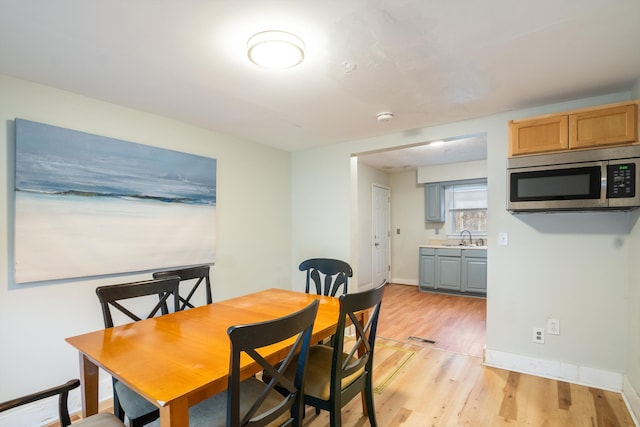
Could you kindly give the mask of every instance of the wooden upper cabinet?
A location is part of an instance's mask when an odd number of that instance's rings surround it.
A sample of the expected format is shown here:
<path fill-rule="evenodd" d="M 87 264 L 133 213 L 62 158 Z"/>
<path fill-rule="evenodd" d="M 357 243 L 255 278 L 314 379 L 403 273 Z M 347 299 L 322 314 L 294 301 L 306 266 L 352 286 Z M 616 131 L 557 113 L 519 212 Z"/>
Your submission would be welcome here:
<path fill-rule="evenodd" d="M 637 141 L 637 104 L 630 104 L 616 107 L 600 109 L 586 112 L 573 114 L 569 116 L 569 120 L 570 126 L 569 130 L 570 144 L 570 148 L 586 148 L 600 146 L 623 144 Z"/>
<path fill-rule="evenodd" d="M 609 146 L 630 144 L 638 142 L 638 117 L 640 101 L 636 100 L 548 115 L 532 118 L 513 120 L 509 121 L 509 157 L 516 156 Z"/>
<path fill-rule="evenodd" d="M 509 121 L 509 156 L 541 153 L 568 149 L 569 145 L 568 134 L 568 117 L 565 115 L 556 115 L 528 120 Z"/>

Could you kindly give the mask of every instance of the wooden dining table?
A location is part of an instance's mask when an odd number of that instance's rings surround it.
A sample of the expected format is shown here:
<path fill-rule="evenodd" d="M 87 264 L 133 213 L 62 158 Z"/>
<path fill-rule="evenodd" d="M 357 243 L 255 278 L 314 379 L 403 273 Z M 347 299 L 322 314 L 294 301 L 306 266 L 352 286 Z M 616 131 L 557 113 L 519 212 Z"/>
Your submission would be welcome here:
<path fill-rule="evenodd" d="M 98 413 L 98 380 L 100 368 L 124 383 L 158 407 L 160 411 L 160 426 L 189 426 L 189 407 L 227 388 L 230 353 L 230 343 L 227 333 L 229 326 L 264 321 L 290 314 L 303 308 L 316 299 L 320 300 L 317 316 L 314 324 L 312 342 L 317 342 L 335 333 L 339 312 L 339 302 L 337 298 L 280 289 L 270 289 L 178 312 L 67 338 L 65 340 L 79 351 L 83 417 Z M 289 341 L 261 349 L 260 353 L 272 362 L 283 360 L 293 341 Z M 260 368 L 252 359 L 242 357 L 241 379 L 247 378 L 259 372 Z"/>

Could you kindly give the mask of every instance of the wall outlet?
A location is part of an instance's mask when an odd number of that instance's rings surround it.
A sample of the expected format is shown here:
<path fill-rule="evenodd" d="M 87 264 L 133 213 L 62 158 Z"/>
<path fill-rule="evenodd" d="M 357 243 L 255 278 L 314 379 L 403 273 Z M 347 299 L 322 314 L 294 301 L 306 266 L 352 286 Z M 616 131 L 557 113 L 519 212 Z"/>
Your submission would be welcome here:
<path fill-rule="evenodd" d="M 544 335 L 545 337 L 545 329 L 543 328 L 538 328 L 534 327 L 533 330 L 533 336 L 532 338 L 533 342 L 540 344 L 544 344 L 545 340 Z"/>
<path fill-rule="evenodd" d="M 554 335 L 560 335 L 560 326 L 559 319 L 549 318 L 547 320 L 547 328 L 546 332 L 549 334 Z"/>

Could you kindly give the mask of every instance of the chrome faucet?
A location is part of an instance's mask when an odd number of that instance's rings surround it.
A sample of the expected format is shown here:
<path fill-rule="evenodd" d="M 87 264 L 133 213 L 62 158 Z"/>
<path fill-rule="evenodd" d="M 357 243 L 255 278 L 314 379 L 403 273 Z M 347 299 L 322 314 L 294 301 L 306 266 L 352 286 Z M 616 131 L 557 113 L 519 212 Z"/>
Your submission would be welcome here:
<path fill-rule="evenodd" d="M 470 231 L 465 229 L 460 233 L 461 241 L 460 245 L 464 246 L 465 244 L 465 239 L 463 235 L 465 232 L 469 234 L 469 246 L 473 245 L 472 244 L 472 236 Z"/>

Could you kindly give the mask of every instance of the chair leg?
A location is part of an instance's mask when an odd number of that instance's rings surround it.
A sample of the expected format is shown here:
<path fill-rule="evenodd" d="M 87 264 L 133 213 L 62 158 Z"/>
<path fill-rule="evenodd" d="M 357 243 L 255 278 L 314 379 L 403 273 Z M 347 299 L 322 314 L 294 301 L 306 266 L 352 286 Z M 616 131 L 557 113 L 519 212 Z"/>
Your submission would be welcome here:
<path fill-rule="evenodd" d="M 330 412 L 330 427 L 341 427 L 341 408 L 336 408 L 334 407 Z"/>
<path fill-rule="evenodd" d="M 295 427 L 301 427 L 304 416 L 304 405 L 305 404 L 301 405 L 294 404 L 291 410 L 291 415 L 294 420 L 293 425 Z"/>
<path fill-rule="evenodd" d="M 141 416 L 137 418 L 132 420 L 130 418 L 130 426 L 128 427 L 143 427 L 146 425 L 151 423 L 159 418 L 159 411 L 157 410 Z"/>
<path fill-rule="evenodd" d="M 114 415 L 120 419 L 120 421 L 124 422 L 125 414 L 120 404 L 116 391 L 115 386 L 115 380 L 114 379 L 113 384 L 113 399 Z"/>
<path fill-rule="evenodd" d="M 377 427 L 374 404 L 373 393 L 372 379 L 371 375 L 368 375 L 364 391 L 365 403 L 368 415 L 369 421 L 371 427 Z"/>

